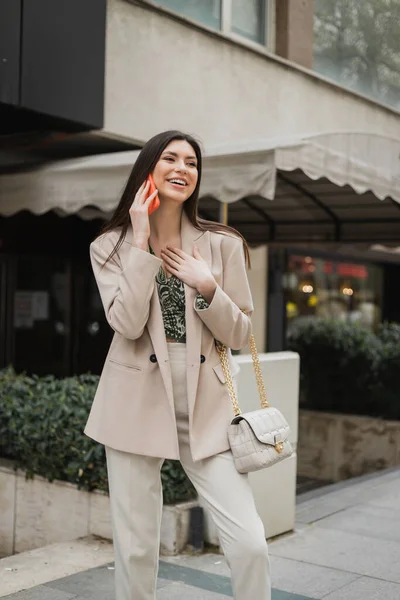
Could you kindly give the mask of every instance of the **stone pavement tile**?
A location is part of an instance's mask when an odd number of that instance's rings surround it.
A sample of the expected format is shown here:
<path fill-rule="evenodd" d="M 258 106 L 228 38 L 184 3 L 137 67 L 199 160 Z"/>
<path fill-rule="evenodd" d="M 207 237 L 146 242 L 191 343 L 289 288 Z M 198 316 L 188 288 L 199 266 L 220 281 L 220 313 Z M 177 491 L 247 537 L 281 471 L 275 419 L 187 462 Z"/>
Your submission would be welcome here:
<path fill-rule="evenodd" d="M 231 598 L 231 595 L 222 594 L 219 592 L 214 592 L 200 588 L 196 588 L 179 582 L 173 582 L 163 588 L 157 592 L 157 600 L 223 600 L 223 598 Z"/>
<path fill-rule="evenodd" d="M 350 507 L 370 502 L 379 503 L 387 496 L 393 497 L 394 500 L 400 498 L 400 469 L 394 469 L 382 475 L 377 475 L 360 478 L 358 483 L 352 480 L 331 486 L 322 490 L 317 490 L 309 494 L 307 500 L 303 497 L 298 497 L 298 503 L 296 513 L 296 521 L 303 523 L 311 523 Z M 303 496 L 307 497 L 307 493 Z"/>
<path fill-rule="evenodd" d="M 44 585 L 40 585 L 33 588 L 21 591 L 10 595 L 4 596 L 4 600 L 71 600 L 76 598 L 75 594 L 71 594 L 67 593 L 57 590 L 51 589 Z"/>
<path fill-rule="evenodd" d="M 170 557 L 163 557 L 161 562 L 178 565 L 184 567 L 189 567 L 209 573 L 230 577 L 230 570 L 224 556 L 220 554 L 210 553 L 195 555 L 181 555 Z"/>
<path fill-rule="evenodd" d="M 319 598 L 360 576 L 337 570 L 321 567 L 277 557 L 271 556 L 272 584 L 275 589 L 274 594 L 283 591 L 308 596 L 312 598 Z M 163 557 L 163 562 L 178 565 L 182 567 L 191 567 L 209 573 L 230 577 L 230 571 L 224 556 L 209 553 L 201 555 L 182 555 L 174 557 Z"/>
<path fill-rule="evenodd" d="M 204 594 L 207 592 L 213 594 L 210 598 L 223 597 L 232 597 L 232 592 L 230 578 L 209 572 L 200 571 L 196 569 L 179 565 L 163 564 L 160 563 L 160 573 L 169 577 L 171 581 L 178 579 L 175 583 L 179 583 L 189 590 L 187 599 L 203 598 L 208 599 L 209 595 L 195 595 L 194 589 L 197 588 Z M 288 591 L 277 589 L 273 589 L 272 594 L 272 600 L 313 600 L 309 596 L 299 595 L 299 592 L 295 593 Z M 185 598 L 185 596 L 169 596 L 168 594 L 182 588 L 168 586 L 161 592 L 165 595 L 158 596 L 161 598 Z M 207 568 L 211 568 L 211 562 L 208 560 Z M 193 558 L 201 558 L 199 557 L 190 557 Z"/>
<path fill-rule="evenodd" d="M 199 588 L 195 588 L 191 586 L 177 582 L 173 582 L 168 586 L 164 587 L 162 590 L 158 591 L 157 600 L 222 600 L 225 598 L 232 598 L 232 595 L 228 595 Z M 311 598 L 293 594 L 278 590 L 272 590 L 272 600 L 314 600 Z"/>
<path fill-rule="evenodd" d="M 354 497 L 354 493 L 359 496 L 363 493 L 378 490 L 381 494 L 394 485 L 397 490 L 400 482 L 399 479 L 400 471 L 399 467 L 394 467 L 385 470 L 372 473 L 329 484 L 319 488 L 299 495 L 296 499 L 297 504 L 301 504 L 305 502 L 310 502 L 314 500 L 327 495 L 341 495 L 347 497 Z"/>
<path fill-rule="evenodd" d="M 160 578 L 158 578 L 157 581 L 157 589 L 160 589 L 170 584 L 171 582 L 168 580 Z"/>
<path fill-rule="evenodd" d="M 399 492 L 383 495 L 381 497 L 370 500 L 366 505 L 369 506 L 375 506 L 392 510 L 397 508 L 399 512 L 400 510 L 398 507 L 400 506 L 400 490 Z"/>
<path fill-rule="evenodd" d="M 377 579 L 366 577 L 361 577 L 348 585 L 324 597 L 324 600 L 399 600 L 400 596 L 400 585 L 398 584 L 387 582 Z"/>
<path fill-rule="evenodd" d="M 322 499 L 322 498 L 317 502 L 309 503 L 305 503 L 296 510 L 296 522 L 303 524 L 310 524 L 326 518 L 331 515 L 339 512 L 348 508 L 349 504 L 347 500 L 342 498 L 332 498 Z"/>
<path fill-rule="evenodd" d="M 270 555 L 283 557 L 308 563 L 337 569 L 357 574 L 370 576 L 393 582 L 400 583 L 400 543 L 389 541 L 385 541 L 365 536 L 327 529 L 313 525 L 299 533 L 277 541 L 270 546 Z"/>
<path fill-rule="evenodd" d="M 309 564 L 289 559 L 273 556 L 271 556 L 271 562 L 272 584 L 274 588 L 295 594 L 299 594 L 313 598 L 319 599 L 358 578 L 358 575 L 338 570 Z"/>
<path fill-rule="evenodd" d="M 371 501 L 379 501 L 379 499 L 387 495 L 400 495 L 400 469 L 397 468 L 384 474 L 375 474 L 345 481 L 305 494 L 297 498 L 297 514 L 322 505 L 333 505 L 339 508 L 344 508 L 361 504 Z"/>
<path fill-rule="evenodd" d="M 115 600 L 114 575 L 114 565 L 110 564 L 79 573 L 56 581 L 49 582 L 46 586 L 53 589 L 71 594 L 80 599 L 85 600 L 102 598 L 101 600 Z M 158 589 L 163 587 L 170 582 L 166 580 L 158 579 L 157 584 Z"/>
<path fill-rule="evenodd" d="M 46 587 L 74 595 L 79 597 L 87 597 L 96 596 L 105 600 L 113 600 L 114 588 L 114 570 L 109 570 L 107 566 L 103 566 L 85 571 L 54 581 L 47 583 Z"/>
<path fill-rule="evenodd" d="M 291 594 L 293 593 L 273 589 L 272 591 L 272 595 L 271 600 L 313 600 L 315 599 L 311 598 L 301 595 L 295 594 Z"/>
<path fill-rule="evenodd" d="M 1 559 L 0 584 L 0 597 L 8 595 L 66 577 L 76 573 L 109 563 L 113 560 L 113 547 L 109 541 L 91 537 L 51 545 Z"/>
<path fill-rule="evenodd" d="M 384 494 L 379 494 L 375 496 L 371 493 L 363 498 L 359 496 L 348 498 L 338 495 L 328 495 L 312 502 L 306 502 L 298 506 L 296 512 L 296 521 L 305 524 L 310 524 L 324 519 L 332 515 L 353 507 L 360 506 L 364 506 L 368 504 L 384 507 L 392 508 L 396 506 L 395 500 L 396 496 L 392 495 L 390 500 L 386 500 L 387 496 Z M 397 497 L 397 503 L 400 496 L 400 493 Z"/>
<path fill-rule="evenodd" d="M 370 503 L 351 508 L 345 510 L 330 516 L 316 523 L 316 526 L 331 529 L 340 530 L 382 540 L 392 540 L 400 543 L 400 503 L 398 498 L 397 503 L 397 508 L 384 508 Z"/>
<path fill-rule="evenodd" d="M 230 580 L 228 577 L 202 571 L 196 568 L 186 567 L 160 561 L 159 570 L 159 578 L 170 580 L 170 581 L 181 582 L 187 585 L 203 589 L 214 593 L 216 592 L 228 596 L 232 596 L 232 590 Z"/>

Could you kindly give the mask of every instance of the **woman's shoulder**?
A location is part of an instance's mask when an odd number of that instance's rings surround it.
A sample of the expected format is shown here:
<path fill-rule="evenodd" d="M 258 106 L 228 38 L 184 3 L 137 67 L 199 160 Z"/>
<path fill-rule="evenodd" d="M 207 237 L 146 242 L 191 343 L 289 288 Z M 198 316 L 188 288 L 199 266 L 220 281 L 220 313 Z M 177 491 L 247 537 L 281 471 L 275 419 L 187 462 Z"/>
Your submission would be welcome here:
<path fill-rule="evenodd" d="M 233 232 L 217 231 L 210 231 L 211 245 L 220 247 L 222 252 L 229 252 L 238 249 L 243 248 L 243 241 L 241 237 Z"/>
<path fill-rule="evenodd" d="M 111 249 L 115 247 L 119 240 L 122 232 L 122 228 L 116 228 L 99 234 L 91 243 L 91 248 L 107 248 L 111 247 Z"/>

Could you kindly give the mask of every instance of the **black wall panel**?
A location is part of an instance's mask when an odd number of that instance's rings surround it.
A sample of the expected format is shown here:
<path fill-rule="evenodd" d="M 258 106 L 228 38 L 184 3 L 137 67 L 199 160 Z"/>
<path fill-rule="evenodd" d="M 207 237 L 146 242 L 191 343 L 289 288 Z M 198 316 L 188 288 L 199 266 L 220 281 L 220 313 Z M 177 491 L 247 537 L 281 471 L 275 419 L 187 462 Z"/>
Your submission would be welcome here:
<path fill-rule="evenodd" d="M 88 129 L 101 128 L 103 124 L 104 92 L 106 0 L 23 0 L 22 21 L 21 107 L 81 124 Z"/>
<path fill-rule="evenodd" d="M 396 264 L 387 264 L 384 266 L 383 289 L 383 308 L 382 321 L 395 322 L 400 323 L 400 305 L 399 301 L 400 291 L 400 265 Z"/>
<path fill-rule="evenodd" d="M 0 102 L 15 105 L 19 104 L 20 74 L 20 34 L 21 12 L 21 0 L 0 0 Z"/>
<path fill-rule="evenodd" d="M 287 257 L 285 250 L 281 248 L 270 248 L 268 255 L 268 301 L 267 350 L 269 352 L 278 352 L 286 349 L 286 307 L 282 282 L 283 275 L 286 267 Z"/>

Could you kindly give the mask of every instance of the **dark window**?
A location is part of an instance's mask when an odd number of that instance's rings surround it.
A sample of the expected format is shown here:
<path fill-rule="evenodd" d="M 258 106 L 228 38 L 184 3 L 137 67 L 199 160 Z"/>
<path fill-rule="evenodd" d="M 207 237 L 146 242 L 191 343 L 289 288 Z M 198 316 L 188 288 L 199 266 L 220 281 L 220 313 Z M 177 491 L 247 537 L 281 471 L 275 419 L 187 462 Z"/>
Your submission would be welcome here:
<path fill-rule="evenodd" d="M 16 283 L 14 292 L 13 323 L 14 338 L 13 343 L 14 355 L 13 364 L 17 371 L 26 370 L 31 373 L 44 374 L 51 373 L 58 376 L 64 375 L 67 367 L 71 336 L 70 319 L 70 274 L 67 261 L 64 257 L 21 256 L 17 260 Z"/>

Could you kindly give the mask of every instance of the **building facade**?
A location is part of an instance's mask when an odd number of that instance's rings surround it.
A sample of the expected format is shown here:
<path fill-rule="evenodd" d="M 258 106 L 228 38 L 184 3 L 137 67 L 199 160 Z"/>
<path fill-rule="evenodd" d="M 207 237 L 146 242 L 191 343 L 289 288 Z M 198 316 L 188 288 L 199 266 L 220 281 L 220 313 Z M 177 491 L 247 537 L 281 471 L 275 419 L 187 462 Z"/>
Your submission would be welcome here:
<path fill-rule="evenodd" d="M 165 129 L 180 129 L 197 135 L 210 159 L 210 173 L 223 155 L 234 170 L 239 163 L 243 173 L 256 172 L 261 149 L 265 195 L 255 186 L 232 199 L 211 190 L 201 200 L 200 211 L 206 218 L 221 219 L 221 201 L 229 201 L 228 220 L 246 236 L 252 246 L 253 268 L 249 275 L 255 302 L 254 328 L 260 350 L 284 349 L 287 331 L 303 318 L 328 315 L 357 319 L 374 327 L 379 320 L 400 318 L 388 291 L 399 272 L 393 256 L 368 250 L 372 243 L 395 244 L 400 238 L 400 213 L 395 195 L 400 188 L 396 140 L 400 140 L 400 117 L 396 103 L 395 41 L 375 57 L 375 68 L 364 74 L 365 52 L 354 11 L 365 9 L 354 4 L 351 21 L 321 0 L 185 0 L 108 0 L 91 2 L 38 0 L 35 15 L 29 14 L 23 2 L 11 1 L 2 4 L 1 29 L 5 61 L 0 72 L 0 106 L 2 147 L 0 157 L 0 367 L 12 363 L 18 370 L 61 375 L 100 370 L 112 332 L 106 324 L 88 260 L 88 244 L 97 234 L 112 205 L 118 202 L 118 192 L 100 200 L 97 170 L 84 192 L 80 180 L 66 177 L 77 166 L 87 175 L 92 155 L 105 156 L 104 174 L 116 169 L 120 153 L 137 150 L 153 135 Z M 331 26 L 335 31 L 346 24 L 346 45 L 329 34 Z"/>

